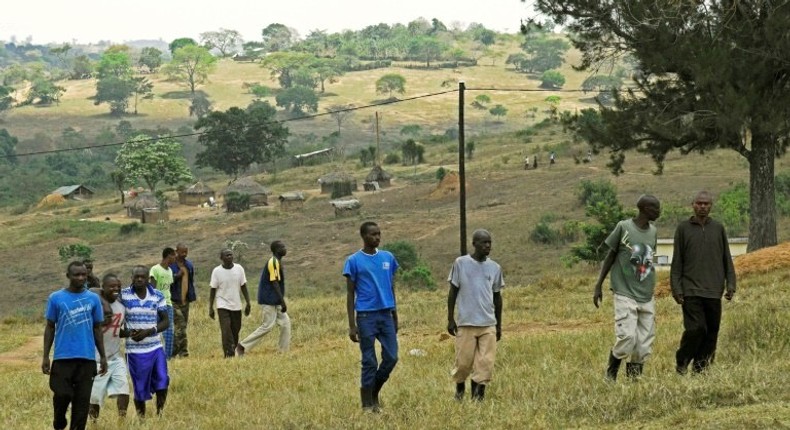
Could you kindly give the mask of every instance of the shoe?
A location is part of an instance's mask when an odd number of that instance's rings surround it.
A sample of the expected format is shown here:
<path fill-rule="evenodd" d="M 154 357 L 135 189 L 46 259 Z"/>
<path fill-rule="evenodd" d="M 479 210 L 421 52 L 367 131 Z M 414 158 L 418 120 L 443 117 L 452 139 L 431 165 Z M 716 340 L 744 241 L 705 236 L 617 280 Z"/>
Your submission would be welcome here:
<path fill-rule="evenodd" d="M 608 364 L 606 372 L 606 378 L 611 381 L 616 381 L 619 370 L 622 360 L 615 357 L 610 350 L 610 355 L 608 360 Z"/>
<path fill-rule="evenodd" d="M 472 400 L 480 402 L 481 401 L 483 401 L 485 394 L 485 390 L 486 386 L 483 384 L 479 384 L 472 381 L 472 391 L 471 396 Z"/>
<path fill-rule="evenodd" d="M 381 406 L 379 399 L 379 394 L 383 386 L 386 382 L 386 381 L 379 380 L 377 379 L 372 390 L 372 401 L 375 407 L 380 408 Z"/>
<path fill-rule="evenodd" d="M 244 356 L 245 352 L 245 348 L 241 345 L 240 344 L 236 346 L 235 350 L 235 354 L 237 357 L 241 357 Z"/>
<path fill-rule="evenodd" d="M 454 398 L 458 401 L 462 401 L 465 393 L 465 382 L 461 382 L 463 383 L 457 383 L 456 386 L 455 394 Z"/>
<path fill-rule="evenodd" d="M 643 369 L 643 363 L 626 363 L 626 375 L 632 379 L 636 379 L 642 375 Z"/>
<path fill-rule="evenodd" d="M 373 387 L 360 387 L 360 393 L 362 408 L 364 411 L 368 412 L 379 413 L 379 407 L 373 403 Z"/>

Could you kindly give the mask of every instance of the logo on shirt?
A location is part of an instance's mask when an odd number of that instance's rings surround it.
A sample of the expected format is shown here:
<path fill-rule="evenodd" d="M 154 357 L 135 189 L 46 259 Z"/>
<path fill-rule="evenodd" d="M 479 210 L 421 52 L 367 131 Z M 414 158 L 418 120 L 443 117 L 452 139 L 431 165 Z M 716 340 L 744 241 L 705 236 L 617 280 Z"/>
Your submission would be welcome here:
<path fill-rule="evenodd" d="M 382 269 L 385 270 L 389 270 L 390 268 L 390 263 L 388 262 L 383 262 L 382 265 Z"/>
<path fill-rule="evenodd" d="M 653 270 L 653 261 L 654 251 L 650 245 L 639 243 L 631 244 L 630 240 L 630 236 L 627 231 L 623 235 L 620 243 L 632 252 L 629 260 L 633 268 L 636 279 L 640 282 L 647 278 Z"/>

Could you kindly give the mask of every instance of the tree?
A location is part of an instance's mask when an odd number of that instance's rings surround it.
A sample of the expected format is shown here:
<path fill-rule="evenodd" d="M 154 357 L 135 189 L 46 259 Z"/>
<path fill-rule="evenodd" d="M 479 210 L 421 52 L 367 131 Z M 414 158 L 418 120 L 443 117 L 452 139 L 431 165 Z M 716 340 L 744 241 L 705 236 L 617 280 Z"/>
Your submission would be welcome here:
<path fill-rule="evenodd" d="M 138 62 L 139 66 L 145 66 L 150 73 L 155 73 L 162 64 L 162 53 L 159 49 L 152 47 L 144 47 L 141 52 Z"/>
<path fill-rule="evenodd" d="M 117 190 L 119 191 L 121 199 L 121 205 L 124 205 L 125 201 L 125 195 L 124 190 L 127 184 L 127 178 L 125 172 L 119 170 L 115 170 L 110 173 L 110 177 Z"/>
<path fill-rule="evenodd" d="M 259 164 L 272 160 L 283 151 L 289 134 L 288 129 L 275 119 L 276 111 L 268 102 L 254 102 L 245 110 L 233 107 L 224 112 L 212 112 L 197 121 L 194 128 L 202 132 L 198 140 L 204 146 L 204 150 L 197 154 L 196 161 L 197 166 L 209 167 L 222 172 L 235 179 L 255 162 Z"/>
<path fill-rule="evenodd" d="M 66 90 L 65 88 L 57 85 L 49 79 L 41 78 L 33 80 L 31 87 L 28 92 L 27 98 L 23 104 L 31 104 L 48 105 L 53 103 L 58 103 L 61 96 Z"/>
<path fill-rule="evenodd" d="M 486 94 L 479 94 L 479 95 L 475 97 L 474 101 L 470 104 L 475 108 L 483 110 L 487 109 L 487 104 L 491 102 L 492 101 L 490 97 Z"/>
<path fill-rule="evenodd" d="M 150 191 L 155 194 L 157 185 L 161 182 L 171 185 L 192 180 L 192 175 L 184 158 L 182 145 L 170 137 L 162 136 L 152 139 L 145 135 L 138 135 L 122 145 L 118 152 L 115 161 L 117 168 L 125 174 L 129 179 L 144 182 Z"/>
<path fill-rule="evenodd" d="M 265 57 L 261 63 L 261 67 L 271 70 L 270 71 L 272 78 L 277 78 L 279 83 L 282 88 L 291 88 L 294 84 L 294 76 L 298 70 L 309 67 L 315 61 L 315 57 L 311 54 L 295 52 L 275 52 Z"/>
<path fill-rule="evenodd" d="M 318 108 L 318 97 L 314 90 L 310 88 L 302 86 L 295 86 L 281 91 L 275 96 L 276 105 L 290 111 L 294 114 L 298 115 L 302 115 L 306 112 L 316 112 Z"/>
<path fill-rule="evenodd" d="M 545 98 L 544 101 L 549 104 L 549 114 L 552 119 L 557 119 L 559 114 L 559 107 L 561 100 L 560 96 L 553 95 Z"/>
<path fill-rule="evenodd" d="M 408 139 L 402 144 L 401 149 L 403 157 L 403 161 L 404 165 L 407 165 L 407 159 L 409 163 L 416 165 L 416 164 L 424 162 L 424 146 L 418 143 L 413 139 Z"/>
<path fill-rule="evenodd" d="M 420 36 L 413 39 L 412 40 L 409 45 L 409 52 L 414 58 L 418 58 L 426 62 L 426 67 L 430 67 L 430 62 L 440 58 L 443 53 L 447 50 L 447 45 L 441 41 L 433 37 L 427 36 Z"/>
<path fill-rule="evenodd" d="M 558 89 L 562 87 L 565 83 L 565 78 L 559 71 L 553 70 L 549 70 L 544 72 L 541 76 L 541 87 L 549 89 Z"/>
<path fill-rule="evenodd" d="M 194 39 L 185 37 L 183 38 L 178 38 L 172 41 L 169 45 L 169 50 L 173 56 L 177 50 L 190 45 L 198 45 Z"/>
<path fill-rule="evenodd" d="M 14 165 L 17 164 L 16 150 L 16 146 L 18 142 L 18 139 L 10 134 L 6 129 L 0 129 L 0 164 L 5 163 Z"/>
<path fill-rule="evenodd" d="M 108 49 L 102 56 L 96 68 L 97 76 L 97 93 L 94 99 L 94 104 L 98 105 L 104 103 L 109 103 L 111 115 L 119 115 L 125 113 L 134 89 L 134 84 L 132 80 L 132 70 L 131 61 L 128 53 L 121 49 Z"/>
<path fill-rule="evenodd" d="M 170 63 L 165 66 L 165 71 L 170 78 L 188 87 L 192 95 L 195 95 L 196 86 L 207 81 L 209 75 L 216 67 L 216 58 L 210 54 L 206 48 L 195 45 L 188 45 L 176 50 Z"/>
<path fill-rule="evenodd" d="M 49 52 L 57 58 L 60 62 L 63 69 L 69 69 L 69 55 L 68 55 L 72 48 L 72 46 L 68 44 L 65 44 L 59 47 L 50 48 Z"/>
<path fill-rule="evenodd" d="M 201 93 L 202 94 L 196 94 L 192 99 L 189 109 L 189 116 L 195 116 L 199 119 L 210 113 L 212 110 L 212 104 L 209 98 L 205 95 Z"/>
<path fill-rule="evenodd" d="M 339 137 L 341 128 L 342 123 L 351 116 L 355 113 L 353 109 L 355 105 L 351 104 L 345 105 L 333 105 L 326 109 L 330 116 L 336 121 L 338 128 L 337 133 Z"/>
<path fill-rule="evenodd" d="M 401 94 L 405 94 L 405 87 L 406 79 L 402 75 L 394 73 L 386 74 L 377 80 L 375 85 L 377 94 L 388 94 L 391 99 L 393 92 Z"/>
<path fill-rule="evenodd" d="M 242 41 L 241 34 L 235 30 L 220 28 L 219 31 L 212 31 L 201 33 L 200 38 L 204 46 L 210 50 L 215 49 L 219 51 L 221 57 L 228 57 Z"/>
<path fill-rule="evenodd" d="M 504 106 L 500 104 L 498 104 L 490 109 L 489 108 L 489 113 L 493 116 L 497 118 L 501 118 L 507 115 L 508 109 Z"/>
<path fill-rule="evenodd" d="M 537 7 L 561 24 L 566 23 L 574 44 L 582 53 L 581 69 L 591 69 L 627 54 L 636 61 L 635 89 L 623 93 L 615 91 L 613 108 L 601 107 L 600 126 L 583 130 L 583 134 L 596 149 L 608 148 L 611 154 L 609 166 L 616 175 L 622 172 L 626 151 L 635 150 L 651 154 L 660 174 L 668 152 L 678 150 L 683 154 L 726 148 L 739 152 L 749 163 L 750 224 L 748 250 L 754 250 L 777 244 L 774 160 L 786 151 L 790 132 L 787 119 L 790 114 L 790 87 L 787 83 L 786 58 L 790 58 L 790 47 L 785 36 L 786 23 L 790 20 L 790 12 L 784 3 L 717 0 L 702 2 L 629 2 L 617 0 L 594 2 L 575 0 L 552 1 L 538 0 Z"/>
<path fill-rule="evenodd" d="M 325 82 L 333 83 L 337 82 L 337 78 L 343 75 L 344 73 L 341 62 L 337 59 L 323 58 L 316 58 L 316 61 L 309 65 L 309 69 L 315 76 L 321 87 L 321 93 L 325 93 Z"/>
<path fill-rule="evenodd" d="M 418 136 L 421 134 L 422 130 L 421 126 L 417 124 L 409 124 L 411 125 L 406 125 L 401 128 L 400 133 L 401 135 L 410 136 L 413 138 Z"/>
<path fill-rule="evenodd" d="M 263 45 L 267 52 L 273 52 L 284 51 L 290 48 L 297 39 L 293 31 L 283 24 L 277 23 L 273 23 L 264 28 L 262 32 Z"/>
<path fill-rule="evenodd" d="M 522 63 L 522 68 L 528 72 L 543 72 L 552 69 L 559 68 L 564 62 L 564 54 L 570 48 L 570 44 L 565 40 L 557 36 L 544 33 L 541 33 L 533 38 L 530 34 L 521 47 L 527 53 L 528 59 Z"/>
<path fill-rule="evenodd" d="M 86 79 L 90 78 L 93 72 L 94 68 L 93 63 L 89 57 L 85 55 L 81 55 L 74 58 L 71 75 L 71 79 Z"/>
<path fill-rule="evenodd" d="M 14 91 L 13 87 L 0 85 L 0 115 L 5 111 L 10 109 L 13 105 L 14 99 L 12 95 Z"/>
<path fill-rule="evenodd" d="M 136 77 L 132 79 L 132 92 L 134 95 L 134 114 L 137 116 L 138 112 L 137 105 L 138 107 L 138 100 L 149 100 L 154 98 L 153 89 L 153 83 L 144 77 Z"/>

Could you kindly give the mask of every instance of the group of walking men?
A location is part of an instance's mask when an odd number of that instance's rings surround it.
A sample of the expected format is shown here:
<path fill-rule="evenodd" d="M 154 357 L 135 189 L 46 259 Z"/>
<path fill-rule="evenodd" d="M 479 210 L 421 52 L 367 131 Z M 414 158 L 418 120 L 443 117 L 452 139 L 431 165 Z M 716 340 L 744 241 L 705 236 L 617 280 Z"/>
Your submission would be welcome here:
<path fill-rule="evenodd" d="M 714 362 L 722 312 L 722 295 L 728 300 L 732 299 L 736 290 L 736 278 L 725 227 L 709 216 L 713 203 L 711 194 L 705 190 L 697 193 L 692 202 L 694 215 L 680 223 L 675 230 L 670 275 L 670 284 L 673 298 L 682 307 L 684 331 L 675 358 L 677 374 L 687 374 L 690 363 L 695 374 L 702 372 Z M 602 300 L 602 285 L 606 276 L 610 273 L 611 288 L 614 294 L 615 343 L 609 354 L 606 376 L 611 380 L 616 380 L 622 361 L 626 360 L 626 376 L 637 377 L 642 374 L 645 360 L 651 355 L 655 332 L 655 274 L 653 258 L 657 243 L 656 227 L 652 224 L 661 214 L 660 202 L 655 196 L 642 195 L 637 202 L 638 215 L 632 219 L 620 221 L 605 241 L 609 250 L 594 288 L 593 303 L 597 308 Z"/>

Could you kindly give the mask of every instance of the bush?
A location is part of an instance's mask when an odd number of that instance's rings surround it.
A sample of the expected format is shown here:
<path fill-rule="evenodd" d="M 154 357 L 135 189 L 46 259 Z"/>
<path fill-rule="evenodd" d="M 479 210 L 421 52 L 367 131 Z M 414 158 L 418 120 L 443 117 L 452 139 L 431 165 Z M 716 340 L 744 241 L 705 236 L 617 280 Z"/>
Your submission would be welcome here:
<path fill-rule="evenodd" d="M 384 161 L 384 163 L 388 165 L 399 164 L 401 161 L 400 155 L 396 153 L 389 153 L 385 156 Z"/>
<path fill-rule="evenodd" d="M 713 206 L 714 213 L 725 226 L 730 235 L 741 235 L 745 233 L 747 229 L 749 221 L 749 192 L 746 183 L 740 183 L 723 192 Z"/>
<path fill-rule="evenodd" d="M 91 212 L 91 208 L 87 207 L 83 207 L 85 208 L 81 208 L 80 211 L 81 214 L 87 214 Z"/>
<path fill-rule="evenodd" d="M 435 290 L 437 286 L 430 269 L 421 262 L 419 265 L 408 271 L 403 271 L 400 277 L 400 284 L 413 289 L 422 289 Z"/>
<path fill-rule="evenodd" d="M 82 244 L 73 244 L 69 245 L 65 245 L 58 248 L 58 253 L 62 262 L 67 262 L 70 260 L 75 258 L 79 260 L 91 259 L 92 254 L 93 250 L 90 246 Z"/>
<path fill-rule="evenodd" d="M 440 183 L 446 175 L 447 174 L 447 170 L 443 167 L 439 167 L 436 172 L 436 178 Z"/>
<path fill-rule="evenodd" d="M 391 242 L 381 247 L 381 249 L 391 252 L 395 257 L 400 265 L 401 269 L 407 272 L 418 265 L 419 259 L 416 249 L 413 243 L 403 240 L 398 241 Z"/>
<path fill-rule="evenodd" d="M 128 235 L 132 234 L 141 233 L 144 231 L 144 227 L 141 223 L 137 222 L 133 222 L 133 223 L 121 225 L 119 230 L 121 235 Z"/>
<path fill-rule="evenodd" d="M 228 192 L 225 197 L 225 203 L 227 212 L 242 212 L 250 209 L 250 196 L 247 194 L 241 194 L 237 192 Z"/>

